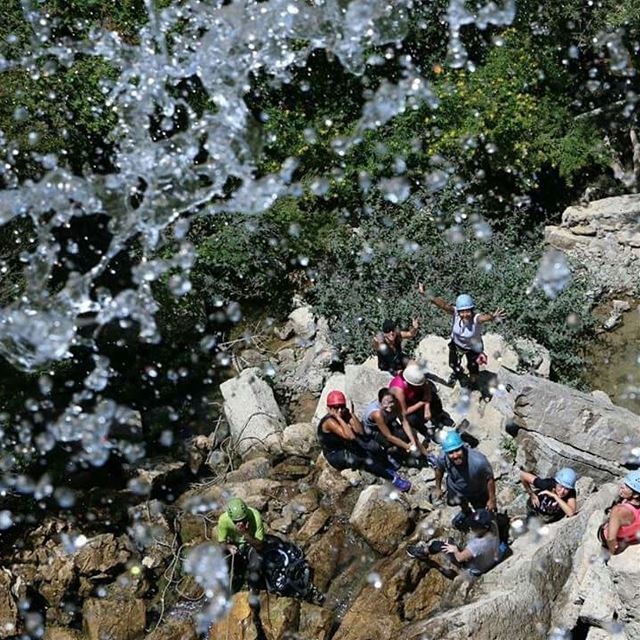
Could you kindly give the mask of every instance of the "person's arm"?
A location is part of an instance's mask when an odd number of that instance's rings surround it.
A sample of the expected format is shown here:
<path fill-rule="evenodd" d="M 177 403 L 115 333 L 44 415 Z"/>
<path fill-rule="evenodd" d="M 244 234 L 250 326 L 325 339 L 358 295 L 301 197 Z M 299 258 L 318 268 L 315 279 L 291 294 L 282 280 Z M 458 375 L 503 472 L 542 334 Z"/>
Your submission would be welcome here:
<path fill-rule="evenodd" d="M 412 321 L 412 325 L 411 329 L 399 332 L 402 339 L 412 339 L 416 337 L 420 324 L 418 319 L 414 318 Z"/>
<path fill-rule="evenodd" d="M 487 504 L 487 510 L 495 512 L 497 508 L 496 495 L 496 488 L 495 479 L 493 476 L 487 480 L 487 490 L 489 498 Z"/>
<path fill-rule="evenodd" d="M 372 413 L 371 416 L 376 424 L 378 429 L 385 439 L 395 446 L 408 452 L 411 451 L 411 446 L 416 446 L 411 433 L 406 434 L 410 438 L 410 442 L 408 443 L 393 435 L 386 424 L 379 410 Z"/>
<path fill-rule="evenodd" d="M 472 551 L 467 548 L 461 550 L 455 545 L 451 543 L 445 543 L 443 546 L 443 550 L 447 553 L 452 553 L 455 559 L 458 563 L 464 563 L 470 561 L 474 556 Z"/>
<path fill-rule="evenodd" d="M 349 427 L 351 428 L 353 432 L 360 435 L 364 435 L 364 430 L 360 421 L 356 416 L 353 410 L 353 405 L 350 412 L 351 416 L 348 423 Z"/>
<path fill-rule="evenodd" d="M 328 431 L 346 440 L 352 441 L 356 439 L 356 435 L 349 425 L 341 417 L 336 409 L 330 406 L 329 411 L 331 418 L 324 422 L 323 426 Z"/>
<path fill-rule="evenodd" d="M 453 316 L 455 313 L 455 309 L 454 305 L 447 303 L 443 298 L 439 297 L 435 297 L 431 299 L 431 303 L 440 309 Z"/>
<path fill-rule="evenodd" d="M 436 491 L 439 497 L 442 497 L 443 493 L 442 485 L 442 481 L 444 477 L 444 470 L 439 464 L 435 469 L 435 485 Z"/>
<path fill-rule="evenodd" d="M 546 495 L 550 497 L 555 500 L 567 517 L 573 516 L 576 512 L 576 502 L 575 498 L 570 498 L 566 501 L 561 498 L 555 492 L 547 490 L 540 491 L 540 495 Z"/>
<path fill-rule="evenodd" d="M 478 321 L 481 323 L 489 322 L 497 320 L 503 320 L 506 316 L 506 312 L 503 308 L 498 308 L 493 313 L 479 314 Z"/>
<path fill-rule="evenodd" d="M 616 505 L 611 511 L 608 524 L 607 535 L 607 548 L 612 555 L 616 554 L 618 550 L 618 546 L 617 535 L 620 527 L 630 523 L 632 516 L 630 512 L 619 505 Z"/>
<path fill-rule="evenodd" d="M 520 475 L 520 479 L 523 486 L 525 490 L 529 495 L 532 504 L 536 509 L 540 507 L 540 502 L 539 498 L 537 494 L 534 490 L 534 483 L 537 478 L 536 475 L 525 471 L 521 471 Z"/>
<path fill-rule="evenodd" d="M 384 337 L 380 334 L 379 333 L 373 336 L 373 346 L 374 350 L 378 350 L 378 349 L 384 342 Z"/>
<path fill-rule="evenodd" d="M 250 526 L 248 522 L 243 522 L 236 525 L 238 529 L 244 537 L 247 543 L 254 547 L 257 551 L 261 551 L 264 546 L 264 541 L 257 538 L 257 531 L 252 535 L 250 530 Z"/>

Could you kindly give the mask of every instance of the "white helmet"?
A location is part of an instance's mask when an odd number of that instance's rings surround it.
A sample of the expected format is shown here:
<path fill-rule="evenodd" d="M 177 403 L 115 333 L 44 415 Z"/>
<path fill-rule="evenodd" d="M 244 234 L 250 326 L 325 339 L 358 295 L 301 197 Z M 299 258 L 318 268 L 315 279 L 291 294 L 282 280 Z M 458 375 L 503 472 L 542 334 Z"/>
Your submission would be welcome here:
<path fill-rule="evenodd" d="M 413 386 L 422 386 L 425 382 L 426 378 L 424 373 L 422 369 L 418 364 L 414 363 L 410 363 L 405 369 L 402 374 L 405 381 L 409 384 Z"/>

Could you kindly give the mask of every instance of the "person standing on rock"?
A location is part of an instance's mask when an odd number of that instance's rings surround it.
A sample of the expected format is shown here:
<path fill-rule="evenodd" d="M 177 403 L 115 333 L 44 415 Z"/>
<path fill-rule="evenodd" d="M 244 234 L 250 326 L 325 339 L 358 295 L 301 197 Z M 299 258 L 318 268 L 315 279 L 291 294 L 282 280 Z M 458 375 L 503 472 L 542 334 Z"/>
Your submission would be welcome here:
<path fill-rule="evenodd" d="M 443 410 L 442 404 L 433 384 L 427 379 L 423 370 L 416 362 L 410 362 L 402 373 L 394 377 L 389 384 L 389 389 L 399 404 L 402 416 L 402 424 L 404 432 L 408 434 L 414 430 L 421 434 L 428 439 L 434 439 L 436 428 L 452 422 L 448 416 Z M 414 439 L 411 444 L 417 444 Z"/>
<path fill-rule="evenodd" d="M 476 313 L 474 299 L 468 294 L 461 294 L 457 296 L 454 306 L 440 297 L 435 297 L 430 300 L 435 306 L 453 316 L 451 339 L 449 343 L 449 366 L 453 370 L 447 384 L 454 384 L 463 377 L 462 356 L 466 357 L 470 383 L 475 384 L 479 371 L 479 366 L 486 363 L 486 358 L 482 336 L 482 325 L 487 322 L 503 319 L 507 315 L 503 308 L 498 308 L 492 313 Z M 419 288 L 420 293 L 425 294 L 424 287 L 420 283 Z"/>
<path fill-rule="evenodd" d="M 385 451 L 374 441 L 365 442 L 365 435 L 362 425 L 353 412 L 347 408 L 347 401 L 345 396 L 341 391 L 335 390 L 329 393 L 327 397 L 327 405 L 328 413 L 320 420 L 317 430 L 318 439 L 325 457 L 329 464 L 338 470 L 351 469 L 363 469 L 377 476 L 391 481 L 395 487 L 401 491 L 408 491 L 411 487 L 411 483 L 397 474 Z"/>
<path fill-rule="evenodd" d="M 468 525 L 468 517 L 472 511 L 485 508 L 495 513 L 497 507 L 496 500 L 496 488 L 493 470 L 486 456 L 477 450 L 467 447 L 458 432 L 452 431 L 447 434 L 442 444 L 442 453 L 437 459 L 435 471 L 435 486 L 438 497 L 443 498 L 442 481 L 446 473 L 446 489 L 447 505 L 452 506 L 460 505 L 461 511 L 453 520 L 453 525 L 457 528 L 464 530 Z"/>
<path fill-rule="evenodd" d="M 404 466 L 415 467 L 419 468 L 428 465 L 426 450 L 419 441 L 416 434 L 402 417 L 398 404 L 392 392 L 387 388 L 382 388 L 378 393 L 378 399 L 371 402 L 364 408 L 361 421 L 365 435 L 373 439 Z"/>
<path fill-rule="evenodd" d="M 399 330 L 395 321 L 387 319 L 383 323 L 382 332 L 373 337 L 373 344 L 378 360 L 378 366 L 379 370 L 388 372 L 394 375 L 400 374 L 407 364 L 409 358 L 403 353 L 402 346 L 403 339 L 412 339 L 416 337 L 419 326 L 419 320 L 414 318 L 412 322 L 412 327 L 408 330 Z"/>
<path fill-rule="evenodd" d="M 556 522 L 566 516 L 571 518 L 577 510 L 575 486 L 577 479 L 577 473 L 572 468 L 561 468 L 553 478 L 541 478 L 529 472 L 521 471 L 520 476 L 521 481 L 529 496 L 527 504 L 527 517 L 537 517 L 546 523 Z"/>
<path fill-rule="evenodd" d="M 608 516 L 608 520 L 600 528 L 598 532 L 599 539 L 612 555 L 618 554 L 625 550 L 629 545 L 640 543 L 640 470 L 636 470 L 627 474 L 620 485 L 619 492 L 619 502 L 611 507 Z"/>

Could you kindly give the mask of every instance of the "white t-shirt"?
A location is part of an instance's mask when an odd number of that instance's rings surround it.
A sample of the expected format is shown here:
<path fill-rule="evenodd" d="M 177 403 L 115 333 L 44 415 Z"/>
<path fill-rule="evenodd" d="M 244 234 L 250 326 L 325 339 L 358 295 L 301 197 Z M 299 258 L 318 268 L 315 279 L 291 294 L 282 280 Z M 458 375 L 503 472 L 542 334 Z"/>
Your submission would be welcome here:
<path fill-rule="evenodd" d="M 466 548 L 473 554 L 473 558 L 468 561 L 464 564 L 464 568 L 469 571 L 474 575 L 482 574 L 489 570 L 497 563 L 499 556 L 499 546 L 500 542 L 498 537 L 490 532 L 483 536 L 471 538 L 468 542 Z"/>
<path fill-rule="evenodd" d="M 480 314 L 476 314 L 469 323 L 462 320 L 457 311 L 455 311 L 454 316 L 451 336 L 454 343 L 463 350 L 471 350 L 480 353 L 483 351 L 482 328 L 479 318 Z"/>

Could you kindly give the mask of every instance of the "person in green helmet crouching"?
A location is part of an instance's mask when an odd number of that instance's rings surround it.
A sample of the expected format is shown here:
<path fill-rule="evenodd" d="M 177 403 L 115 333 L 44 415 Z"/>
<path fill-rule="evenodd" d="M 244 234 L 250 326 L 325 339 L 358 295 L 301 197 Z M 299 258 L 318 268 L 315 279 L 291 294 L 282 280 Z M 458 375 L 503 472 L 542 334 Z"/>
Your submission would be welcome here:
<path fill-rule="evenodd" d="M 438 497 L 443 498 L 442 481 L 446 473 L 446 499 L 449 506 L 459 505 L 462 511 L 455 516 L 452 522 L 453 526 L 462 530 L 468 529 L 468 517 L 473 510 L 484 509 L 495 512 L 497 507 L 496 502 L 496 489 L 493 469 L 486 456 L 476 449 L 467 447 L 458 432 L 452 431 L 447 434 L 442 443 L 442 452 L 436 461 L 435 472 L 435 484 Z"/>
<path fill-rule="evenodd" d="M 226 508 L 219 519 L 217 527 L 217 541 L 225 546 L 231 558 L 232 578 L 233 587 L 238 588 L 246 580 L 250 588 L 258 588 L 260 583 L 261 552 L 264 544 L 265 532 L 261 515 L 257 510 L 250 507 L 240 498 L 234 497 L 227 503 Z"/>

